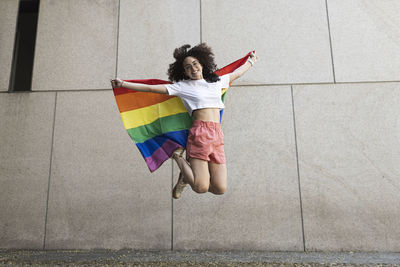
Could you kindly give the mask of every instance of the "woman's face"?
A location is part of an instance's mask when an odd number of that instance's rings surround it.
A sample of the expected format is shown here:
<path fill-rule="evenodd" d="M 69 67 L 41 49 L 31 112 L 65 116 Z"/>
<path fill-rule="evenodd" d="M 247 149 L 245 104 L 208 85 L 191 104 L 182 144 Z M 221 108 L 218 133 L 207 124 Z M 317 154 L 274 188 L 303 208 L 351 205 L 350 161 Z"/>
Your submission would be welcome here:
<path fill-rule="evenodd" d="M 202 66 L 198 60 L 199 59 L 189 56 L 184 59 L 183 64 L 184 71 L 186 76 L 193 80 L 198 80 L 203 79 L 202 68 Z"/>

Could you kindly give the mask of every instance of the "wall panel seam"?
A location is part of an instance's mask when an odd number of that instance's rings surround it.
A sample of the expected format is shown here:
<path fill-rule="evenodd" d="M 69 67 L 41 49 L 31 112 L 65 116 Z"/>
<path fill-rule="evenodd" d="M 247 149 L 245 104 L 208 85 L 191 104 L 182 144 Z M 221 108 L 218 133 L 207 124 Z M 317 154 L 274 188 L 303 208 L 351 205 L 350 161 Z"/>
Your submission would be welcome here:
<path fill-rule="evenodd" d="M 330 24 L 329 18 L 328 5 L 328 0 L 325 0 L 326 13 L 327 21 L 328 30 L 329 40 L 330 48 L 331 58 L 332 68 L 334 83 L 336 83 L 335 70 L 334 64 L 333 51 L 331 35 Z"/>
<path fill-rule="evenodd" d="M 248 84 L 238 84 L 232 85 L 229 87 L 234 87 L 253 86 L 282 86 L 303 85 L 327 85 L 346 84 L 350 84 L 348 85 L 355 84 L 361 84 L 382 83 L 399 83 L 400 81 L 400 80 L 378 80 L 374 81 L 355 81 L 329 82 L 322 82 L 306 83 L 308 82 L 300 83 L 268 83 Z"/>
<path fill-rule="evenodd" d="M 292 105 L 293 123 L 294 135 L 296 158 L 297 174 L 298 180 L 299 200 L 300 209 L 301 221 L 302 236 L 303 242 L 303 249 L 304 253 L 306 251 L 305 238 L 304 228 L 303 209 L 302 201 L 301 188 L 300 177 L 299 164 L 298 149 L 297 138 L 296 123 L 295 114 L 294 101 L 293 90 L 293 86 L 291 86 L 291 97 Z"/>
<path fill-rule="evenodd" d="M 118 11 L 117 28 L 117 36 L 116 53 L 116 59 L 115 76 L 113 77 L 117 77 L 118 75 L 118 64 L 119 48 L 119 39 L 120 23 L 120 5 L 121 1 L 119 0 L 118 3 Z"/>
<path fill-rule="evenodd" d="M 199 0 L 200 9 L 199 7 L 200 13 L 200 43 L 204 42 L 202 40 L 202 0 Z"/>
<path fill-rule="evenodd" d="M 174 210 L 173 199 L 171 195 L 171 251 L 174 250 L 173 242 L 175 241 L 173 240 L 174 234 L 174 230 L 173 232 L 174 224 L 173 226 L 174 220 L 173 221 Z M 172 192 L 174 186 L 173 182 L 174 168 L 174 163 L 172 159 L 171 162 L 171 191 L 169 192 Z"/>
<path fill-rule="evenodd" d="M 278 84 L 280 83 L 274 84 L 261 83 L 259 84 L 239 84 L 233 85 L 232 83 L 231 88 L 235 87 L 239 87 L 262 86 L 280 86 L 303 85 L 305 86 L 310 85 L 337 85 L 341 84 L 346 85 L 346 84 L 350 85 L 355 84 L 366 84 L 389 83 L 400 83 L 400 80 L 394 80 L 390 81 L 367 81 L 345 82 L 338 82 L 332 83 L 332 82 L 310 83 L 286 83 Z M 14 92 L 0 91 L 0 93 L 8 93 L 12 94 L 25 93 L 35 93 L 58 92 L 92 92 L 107 91 L 111 91 L 113 90 L 109 88 L 106 88 L 102 89 L 80 89 L 50 90 L 39 90 L 27 92 L 19 91 L 21 92 Z"/>
<path fill-rule="evenodd" d="M 52 165 L 54 142 L 55 126 L 56 114 L 56 110 L 58 94 L 56 91 L 55 96 L 55 101 L 53 115 L 52 135 L 51 145 L 50 154 L 50 158 L 48 183 L 47 193 L 46 206 L 45 218 L 44 229 L 43 248 L 44 249 L 46 249 L 47 226 L 48 220 L 48 209 L 50 190 L 50 185 L 52 169 Z"/>

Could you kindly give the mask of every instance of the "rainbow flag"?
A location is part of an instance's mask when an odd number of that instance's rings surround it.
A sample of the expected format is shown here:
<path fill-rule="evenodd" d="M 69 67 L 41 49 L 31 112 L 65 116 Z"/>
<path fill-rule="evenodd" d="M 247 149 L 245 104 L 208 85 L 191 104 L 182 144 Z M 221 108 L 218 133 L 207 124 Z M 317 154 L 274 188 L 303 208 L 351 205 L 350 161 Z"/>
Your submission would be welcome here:
<path fill-rule="evenodd" d="M 181 147 L 185 148 L 187 140 L 188 132 L 192 125 L 193 120 L 185 108 L 179 97 L 161 94 L 135 91 L 130 89 L 122 88 L 114 88 L 113 90 L 123 123 L 128 133 L 135 143 L 142 155 L 150 171 L 153 172 L 161 166 L 172 154 L 177 148 Z M 244 57 L 216 71 L 219 76 L 230 73 L 242 65 L 246 62 L 251 52 Z M 147 84 L 167 84 L 171 82 L 157 79 L 147 79 L 145 80 L 125 80 L 123 81 Z M 229 88 L 223 88 L 221 97 L 223 102 L 225 101 L 226 92 Z M 221 110 L 221 119 L 222 115 L 223 110 Z"/>

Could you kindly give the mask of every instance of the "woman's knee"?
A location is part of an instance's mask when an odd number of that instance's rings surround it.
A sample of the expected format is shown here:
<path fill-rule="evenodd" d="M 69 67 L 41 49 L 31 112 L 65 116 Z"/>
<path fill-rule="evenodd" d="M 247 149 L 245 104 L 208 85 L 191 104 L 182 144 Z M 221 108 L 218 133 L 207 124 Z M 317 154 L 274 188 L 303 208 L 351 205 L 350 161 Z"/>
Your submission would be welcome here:
<path fill-rule="evenodd" d="M 209 188 L 209 184 L 205 183 L 195 183 L 193 187 L 193 190 L 197 193 L 204 193 L 208 192 Z"/>
<path fill-rule="evenodd" d="M 210 185 L 210 192 L 217 195 L 221 195 L 225 193 L 227 191 L 227 187 L 226 185 L 218 184 L 216 185 Z"/>

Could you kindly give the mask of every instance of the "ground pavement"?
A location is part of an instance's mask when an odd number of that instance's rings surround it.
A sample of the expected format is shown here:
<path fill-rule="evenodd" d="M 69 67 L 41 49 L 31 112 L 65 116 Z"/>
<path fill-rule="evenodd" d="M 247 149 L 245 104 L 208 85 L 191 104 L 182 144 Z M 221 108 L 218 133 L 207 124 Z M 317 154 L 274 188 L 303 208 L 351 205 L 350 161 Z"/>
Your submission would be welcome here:
<path fill-rule="evenodd" d="M 400 266 L 400 253 L 368 252 L 294 252 L 226 251 L 148 251 L 126 250 L 0 250 L 0 266 L 184 266 L 293 266 Z"/>

